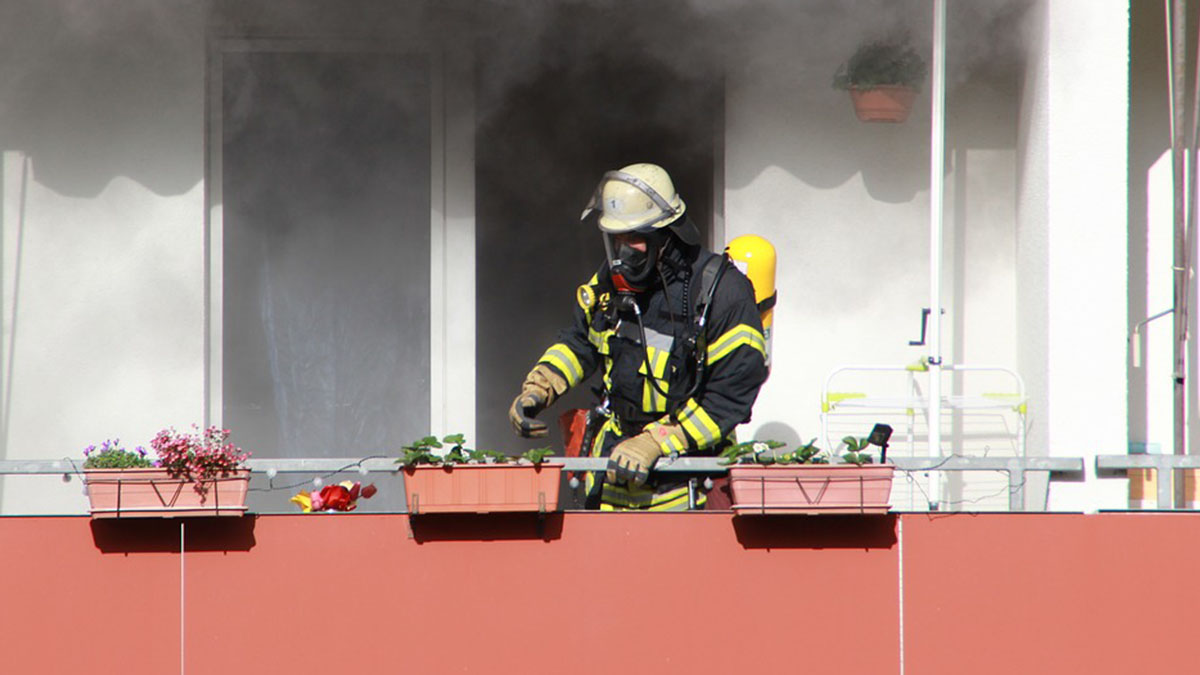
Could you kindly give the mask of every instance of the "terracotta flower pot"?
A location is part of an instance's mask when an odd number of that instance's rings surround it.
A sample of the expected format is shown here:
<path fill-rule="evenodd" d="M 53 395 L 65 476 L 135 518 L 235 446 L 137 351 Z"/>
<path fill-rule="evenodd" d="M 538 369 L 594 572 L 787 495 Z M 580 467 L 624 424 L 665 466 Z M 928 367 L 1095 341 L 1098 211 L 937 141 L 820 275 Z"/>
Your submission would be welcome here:
<path fill-rule="evenodd" d="M 88 469 L 84 471 L 84 481 L 89 499 L 91 516 L 97 518 L 208 516 L 241 516 L 246 510 L 245 502 L 250 474 L 249 470 L 240 470 L 228 475 L 201 481 L 193 481 L 170 476 L 165 469 L 145 468 L 141 469 Z"/>
<path fill-rule="evenodd" d="M 729 467 L 734 512 L 751 514 L 784 513 L 821 514 L 826 513 L 852 513 L 856 514 L 885 513 L 890 509 L 889 501 L 894 467 L 890 465 L 856 465 L 852 464 L 818 465 L 736 465 Z"/>
<path fill-rule="evenodd" d="M 404 479 L 408 510 L 412 514 L 457 512 L 480 513 L 507 511 L 524 511 L 545 512 L 557 509 L 562 463 L 544 463 L 537 465 L 523 464 L 488 464 L 422 465 L 404 468 Z"/>
<path fill-rule="evenodd" d="M 915 89 L 894 85 L 880 85 L 869 89 L 850 88 L 849 90 L 858 120 L 865 122 L 883 122 L 900 123 L 907 120 L 917 93 Z"/>

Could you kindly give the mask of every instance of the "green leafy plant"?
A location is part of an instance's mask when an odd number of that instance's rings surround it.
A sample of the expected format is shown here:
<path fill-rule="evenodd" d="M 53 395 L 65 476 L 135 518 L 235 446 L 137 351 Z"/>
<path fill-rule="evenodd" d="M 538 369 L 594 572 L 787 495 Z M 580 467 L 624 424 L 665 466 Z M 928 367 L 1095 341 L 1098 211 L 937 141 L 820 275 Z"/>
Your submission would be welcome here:
<path fill-rule="evenodd" d="M 540 465 L 545 459 L 553 454 L 552 448 L 547 447 L 542 448 L 537 448 L 528 450 L 521 454 L 520 457 L 529 461 L 536 465 Z"/>
<path fill-rule="evenodd" d="M 843 438 L 843 442 L 846 446 L 847 452 L 841 456 L 845 462 L 860 465 L 873 463 L 873 458 L 865 452 L 869 446 L 867 437 L 861 437 L 847 436 Z"/>
<path fill-rule="evenodd" d="M 83 465 L 84 469 L 110 469 L 149 468 L 155 465 L 147 456 L 146 450 L 140 446 L 131 451 L 125 450 L 121 445 L 119 439 L 104 440 L 100 446 L 90 445 L 84 451 L 85 460 Z"/>
<path fill-rule="evenodd" d="M 833 87 L 837 89 L 870 89 L 883 85 L 897 85 L 919 90 L 925 79 L 927 72 L 925 61 L 911 45 L 908 34 L 899 34 L 863 43 L 848 60 L 839 67 L 833 79 Z"/>
<path fill-rule="evenodd" d="M 815 437 L 803 446 L 793 451 L 784 453 L 770 452 L 787 445 L 781 442 L 772 440 L 755 440 L 732 445 L 719 455 L 719 462 L 724 465 L 753 463 L 765 465 L 776 464 L 826 464 L 828 460 L 822 453 L 821 449 L 815 445 Z"/>
<path fill-rule="evenodd" d="M 406 468 L 424 464 L 435 465 L 449 465 L 467 463 L 495 463 L 500 464 L 517 462 L 523 459 L 539 466 L 553 451 L 548 447 L 528 450 L 518 457 L 513 457 L 497 451 L 467 448 L 464 434 L 451 434 L 439 439 L 435 436 L 427 436 L 417 440 L 401 448 L 401 457 L 395 461 Z"/>

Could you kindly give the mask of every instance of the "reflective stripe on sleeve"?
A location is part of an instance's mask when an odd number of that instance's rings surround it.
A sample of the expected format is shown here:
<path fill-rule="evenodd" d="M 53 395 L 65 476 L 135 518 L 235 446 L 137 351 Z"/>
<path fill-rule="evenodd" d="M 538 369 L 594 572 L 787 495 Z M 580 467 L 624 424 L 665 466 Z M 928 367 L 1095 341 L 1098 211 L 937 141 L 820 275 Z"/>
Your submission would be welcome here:
<path fill-rule="evenodd" d="M 726 332 L 708 346 L 707 353 L 707 363 L 710 365 L 723 358 L 742 345 L 747 345 L 757 350 L 766 358 L 766 342 L 761 332 L 746 324 L 739 324 Z"/>
<path fill-rule="evenodd" d="M 579 383 L 583 376 L 583 369 L 577 357 L 565 344 L 557 343 L 550 347 L 538 362 L 545 362 L 552 365 L 565 375 L 568 385 L 572 387 Z"/>
<path fill-rule="evenodd" d="M 719 427 L 704 409 L 693 399 L 689 399 L 677 416 L 685 431 L 693 440 L 698 448 L 702 449 L 714 445 L 719 439 L 721 435 Z"/>

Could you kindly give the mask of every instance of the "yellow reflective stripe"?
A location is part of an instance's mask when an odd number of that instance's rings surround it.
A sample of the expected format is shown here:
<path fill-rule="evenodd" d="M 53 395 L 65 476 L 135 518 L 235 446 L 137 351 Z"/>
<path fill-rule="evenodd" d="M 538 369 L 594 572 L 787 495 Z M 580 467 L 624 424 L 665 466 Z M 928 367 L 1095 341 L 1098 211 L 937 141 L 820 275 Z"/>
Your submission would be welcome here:
<path fill-rule="evenodd" d="M 649 377 L 642 384 L 642 412 L 667 412 L 667 398 L 655 388 Z M 653 347 L 647 347 L 650 360 L 650 366 L 654 371 L 654 378 L 659 381 L 659 387 L 666 392 L 670 392 L 670 385 L 662 379 L 662 375 L 667 369 L 667 359 L 671 357 L 671 353 L 664 350 L 657 350 Z M 646 359 L 642 359 L 642 364 L 637 366 L 638 375 L 646 376 Z"/>
<path fill-rule="evenodd" d="M 695 442 L 697 447 L 703 449 L 715 444 L 720 437 L 720 428 L 694 399 L 689 399 L 686 405 L 678 414 L 679 420 L 685 431 Z"/>
<path fill-rule="evenodd" d="M 554 366 L 565 375 L 569 386 L 575 386 L 583 379 L 583 369 L 577 357 L 565 344 L 557 343 L 550 347 L 541 358 L 539 362 L 547 362 Z"/>
<path fill-rule="evenodd" d="M 722 335 L 715 341 L 708 346 L 707 355 L 707 363 L 711 364 L 723 358 L 740 346 L 747 345 L 757 350 L 766 358 L 766 342 L 761 332 L 746 324 L 739 324 Z"/>
<path fill-rule="evenodd" d="M 664 454 L 679 453 L 683 453 L 687 451 L 687 445 L 684 440 L 675 435 L 668 436 L 660 445 L 664 448 Z"/>
<path fill-rule="evenodd" d="M 588 340 L 597 350 L 598 354 L 605 355 L 609 354 L 609 349 L 608 340 L 614 332 L 613 330 L 597 331 L 589 326 L 588 335 Z"/>
<path fill-rule="evenodd" d="M 625 486 L 619 485 L 605 484 L 602 497 L 601 510 L 624 510 L 631 509 L 664 511 L 673 510 L 686 510 L 688 506 L 688 489 L 687 485 L 680 486 L 658 494 L 645 488 L 630 489 Z"/>
<path fill-rule="evenodd" d="M 643 385 L 643 395 L 642 408 L 645 413 L 665 412 L 667 407 L 667 399 L 654 385 L 647 376 Z M 659 386 L 664 392 L 669 392 L 669 385 L 663 378 L 669 358 L 669 352 L 651 347 L 647 347 L 654 378 L 658 380 Z M 648 375 L 644 358 L 639 366 L 638 373 L 644 376 Z"/>
<path fill-rule="evenodd" d="M 591 457 L 599 457 L 601 453 L 607 433 L 615 430 L 615 418 L 609 417 L 597 432 L 590 449 L 588 451 Z M 595 472 L 587 471 L 585 477 L 585 494 L 591 494 L 597 480 Z"/>
<path fill-rule="evenodd" d="M 669 433 L 659 441 L 660 448 L 663 455 L 669 455 L 673 453 L 685 453 L 688 448 L 686 436 L 668 415 L 645 426 L 644 431 L 650 431 L 656 438 L 661 435 L 658 431 L 658 427 L 671 427 Z"/>

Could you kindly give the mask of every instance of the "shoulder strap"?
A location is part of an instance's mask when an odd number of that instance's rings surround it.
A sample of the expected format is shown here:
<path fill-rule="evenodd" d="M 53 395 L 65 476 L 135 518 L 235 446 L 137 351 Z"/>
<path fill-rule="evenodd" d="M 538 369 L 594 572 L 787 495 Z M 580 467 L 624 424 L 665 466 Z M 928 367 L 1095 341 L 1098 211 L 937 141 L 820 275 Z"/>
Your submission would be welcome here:
<path fill-rule="evenodd" d="M 708 305 L 712 302 L 718 285 L 723 275 L 723 269 L 729 261 L 725 254 L 712 254 L 705 262 L 699 274 L 699 283 L 693 284 L 692 291 L 694 295 L 692 305 L 692 315 L 695 334 L 695 357 L 698 365 L 703 364 L 707 358 L 707 330 L 706 323 Z"/>
<path fill-rule="evenodd" d="M 712 254 L 704 263 L 699 274 L 699 283 L 691 286 L 692 296 L 691 301 L 692 316 L 695 321 L 699 321 L 707 304 L 711 301 L 715 294 L 716 286 L 719 281 L 718 274 L 722 265 L 726 262 L 727 258 L 722 254 Z"/>

